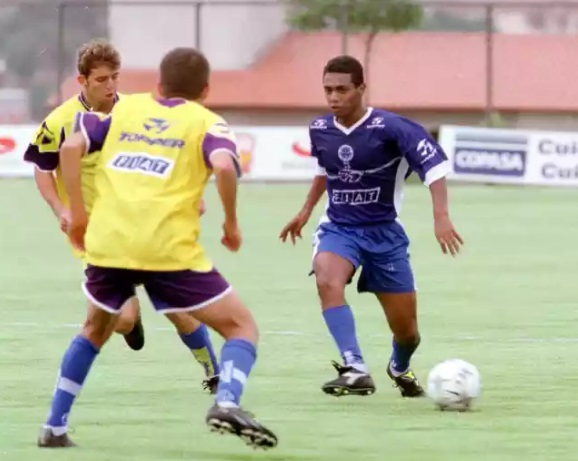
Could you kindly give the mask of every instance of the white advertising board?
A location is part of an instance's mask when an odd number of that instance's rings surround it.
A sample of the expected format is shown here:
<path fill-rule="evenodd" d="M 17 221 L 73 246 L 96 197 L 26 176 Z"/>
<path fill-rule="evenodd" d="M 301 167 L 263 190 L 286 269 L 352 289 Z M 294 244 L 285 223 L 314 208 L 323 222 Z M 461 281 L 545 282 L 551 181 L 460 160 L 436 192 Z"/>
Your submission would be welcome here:
<path fill-rule="evenodd" d="M 29 164 L 23 161 L 24 154 L 35 133 L 36 127 L 24 125 L 0 125 L 0 177 L 27 177 L 33 175 L 33 167 Z"/>
<path fill-rule="evenodd" d="M 310 156 L 308 127 L 259 127 L 242 126 L 233 128 L 236 133 L 240 155 L 244 171 L 244 180 L 281 180 L 288 181 L 312 179 L 316 170 L 316 160 Z M 36 127 L 24 125 L 0 126 L 0 177 L 33 176 L 33 167 L 22 159 L 26 149 L 34 135 Z"/>
<path fill-rule="evenodd" d="M 449 178 L 469 182 L 498 183 L 578 187 L 578 132 L 556 132 L 525 130 L 512 130 L 451 126 L 442 126 L 440 130 L 440 143 L 450 158 L 453 172 Z"/>

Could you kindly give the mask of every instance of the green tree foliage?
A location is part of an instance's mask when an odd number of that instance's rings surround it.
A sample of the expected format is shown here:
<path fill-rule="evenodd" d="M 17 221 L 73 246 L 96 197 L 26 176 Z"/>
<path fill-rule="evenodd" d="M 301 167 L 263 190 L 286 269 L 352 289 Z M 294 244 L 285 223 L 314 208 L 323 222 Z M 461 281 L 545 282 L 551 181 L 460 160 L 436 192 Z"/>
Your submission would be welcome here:
<path fill-rule="evenodd" d="M 369 71 L 373 44 L 378 33 L 384 31 L 398 32 L 419 27 L 422 21 L 424 9 L 418 4 L 410 0 L 291 0 L 288 18 L 289 25 L 299 30 L 306 31 L 324 30 L 329 28 L 345 30 L 350 33 L 365 33 L 364 67 Z"/>

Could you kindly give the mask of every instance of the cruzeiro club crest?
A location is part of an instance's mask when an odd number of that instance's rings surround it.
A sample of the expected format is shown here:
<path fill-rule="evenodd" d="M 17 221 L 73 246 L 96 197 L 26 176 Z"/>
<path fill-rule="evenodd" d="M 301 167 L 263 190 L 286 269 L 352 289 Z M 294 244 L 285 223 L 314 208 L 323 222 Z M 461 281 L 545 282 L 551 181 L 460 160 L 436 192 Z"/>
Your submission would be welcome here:
<path fill-rule="evenodd" d="M 352 147 L 348 145 L 344 144 L 338 148 L 338 157 L 343 164 L 343 168 L 339 169 L 338 176 L 341 181 L 348 183 L 356 183 L 360 181 L 364 173 L 361 171 L 352 170 L 350 163 L 354 157 L 354 151 Z"/>
<path fill-rule="evenodd" d="M 394 158 L 390 161 L 373 169 L 365 170 L 352 169 L 351 162 L 355 155 L 354 150 L 350 145 L 344 144 L 338 148 L 337 155 L 339 159 L 343 164 L 342 168 L 339 169 L 337 175 L 332 175 L 327 172 L 327 179 L 338 179 L 343 182 L 351 184 L 360 183 L 365 175 L 372 175 L 380 172 L 398 163 L 401 158 L 399 157 Z"/>

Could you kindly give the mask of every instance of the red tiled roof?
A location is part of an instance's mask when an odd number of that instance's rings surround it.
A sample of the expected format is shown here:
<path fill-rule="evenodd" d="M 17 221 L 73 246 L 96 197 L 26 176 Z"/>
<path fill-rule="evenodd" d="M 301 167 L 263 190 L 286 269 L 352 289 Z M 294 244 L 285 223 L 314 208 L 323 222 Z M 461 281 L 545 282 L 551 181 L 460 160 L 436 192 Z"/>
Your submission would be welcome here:
<path fill-rule="evenodd" d="M 397 34 L 380 33 L 374 44 L 368 77 L 370 104 L 397 110 L 484 110 L 486 98 L 486 38 L 484 33 L 445 33 L 413 32 Z M 310 33 L 291 32 L 272 45 L 254 65 L 245 70 L 212 72 L 211 91 L 207 104 L 216 109 L 273 109 L 318 109 L 326 106 L 321 85 L 321 71 L 326 61 L 341 52 L 341 35 L 332 32 Z M 496 34 L 493 38 L 493 99 L 495 109 L 504 111 L 571 112 L 578 111 L 578 85 L 574 82 L 578 69 L 578 37 L 553 35 L 514 35 Z M 126 93 L 150 91 L 156 87 L 157 77 L 156 70 L 124 70 L 121 79 L 121 91 Z M 349 36 L 348 53 L 363 59 L 364 36 Z M 69 96 L 78 90 L 76 82 L 71 78 L 63 86 L 64 95 Z"/>

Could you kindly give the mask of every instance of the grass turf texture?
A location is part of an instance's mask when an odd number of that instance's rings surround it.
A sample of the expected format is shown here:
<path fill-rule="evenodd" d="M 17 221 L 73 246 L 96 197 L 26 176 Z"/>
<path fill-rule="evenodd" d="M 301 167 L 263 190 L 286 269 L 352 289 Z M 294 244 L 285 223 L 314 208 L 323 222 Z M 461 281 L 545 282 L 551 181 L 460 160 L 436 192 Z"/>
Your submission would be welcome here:
<path fill-rule="evenodd" d="M 99 356 L 69 420 L 80 449 L 41 452 L 35 445 L 38 429 L 45 419 L 60 358 L 85 314 L 80 263 L 72 258 L 53 217 L 39 197 L 31 180 L 0 180 L 0 390 L 0 460 L 5 461 L 51 460 L 68 461 L 214 461 L 229 460 L 344 461 L 348 460 L 447 461 L 575 460 L 578 447 L 576 428 L 578 410 L 576 360 L 578 347 L 575 270 L 578 191 L 474 186 L 455 186 L 451 188 L 452 216 L 467 245 L 462 256 L 454 260 L 441 254 L 433 235 L 429 192 L 421 186 L 409 186 L 401 216 L 412 241 L 412 260 L 418 284 L 422 344 L 412 364 L 425 385 L 428 370 L 440 360 L 458 356 L 480 367 L 484 392 L 475 412 L 468 414 L 439 413 L 428 400 L 404 401 L 384 374 L 390 351 L 390 336 L 382 313 L 372 297 L 349 290 L 348 299 L 354 308 L 360 342 L 379 390 L 372 397 L 335 399 L 320 393 L 321 384 L 335 376 L 329 360 L 339 358 L 319 312 L 313 279 L 308 276 L 314 218 L 307 228 L 307 238 L 296 247 L 280 245 L 277 237 L 281 228 L 300 206 L 308 188 L 303 185 L 241 185 L 240 213 L 245 242 L 240 254 L 230 254 L 220 246 L 221 211 L 213 184 L 207 192 L 208 212 L 204 220 L 203 241 L 213 259 L 253 311 L 263 333 L 258 360 L 242 403 L 280 436 L 280 446 L 274 451 L 256 454 L 235 438 L 210 434 L 203 421 L 212 399 L 201 391 L 202 371 L 163 318 L 154 314 L 147 300 L 143 302 L 147 342 L 143 352 L 131 352 L 116 335 Z"/>

